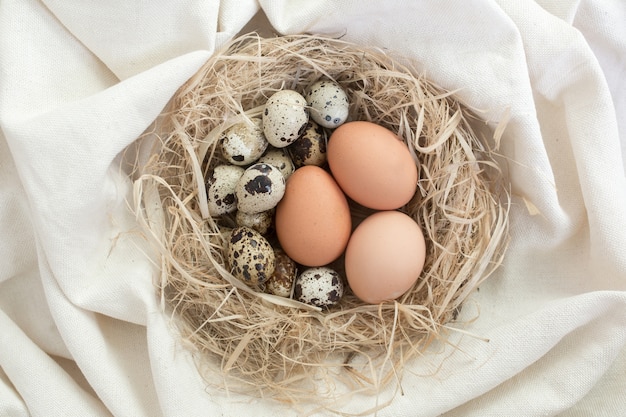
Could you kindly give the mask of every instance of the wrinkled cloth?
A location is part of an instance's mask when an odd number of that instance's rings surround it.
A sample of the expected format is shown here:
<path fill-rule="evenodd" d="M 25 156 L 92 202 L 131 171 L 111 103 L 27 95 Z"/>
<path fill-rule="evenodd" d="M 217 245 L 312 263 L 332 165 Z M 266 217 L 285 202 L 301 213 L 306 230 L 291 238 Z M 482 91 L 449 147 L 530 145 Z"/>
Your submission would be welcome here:
<path fill-rule="evenodd" d="M 460 100 L 479 111 L 489 133 L 506 120 L 500 148 L 511 193 L 509 249 L 501 267 L 471 296 L 460 318 L 473 319 L 461 332 L 451 332 L 451 344 L 411 362 L 401 377 L 402 392 L 384 391 L 377 397 L 356 394 L 338 409 L 355 413 L 391 401 L 378 416 L 623 416 L 626 387 L 626 215 L 626 4 L 621 0 L 451 0 L 442 2 L 258 0 L 232 1 L 114 1 L 2 0 L 0 8 L 0 416 L 288 416 L 316 409 L 314 404 L 291 408 L 269 400 L 237 395 L 206 386 L 161 304 L 154 286 L 159 272 L 132 212 L 132 180 L 125 163 L 125 151 L 156 118 L 175 92 L 220 46 L 243 31 L 255 29 L 267 34 L 315 33 L 393 51 L 413 61 L 426 78 L 455 93 Z"/>

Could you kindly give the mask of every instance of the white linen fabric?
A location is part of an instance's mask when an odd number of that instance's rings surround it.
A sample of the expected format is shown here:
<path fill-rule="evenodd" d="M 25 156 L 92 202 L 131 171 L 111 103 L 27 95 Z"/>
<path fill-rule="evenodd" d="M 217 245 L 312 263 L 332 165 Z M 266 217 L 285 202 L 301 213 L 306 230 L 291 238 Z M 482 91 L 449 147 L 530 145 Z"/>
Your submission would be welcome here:
<path fill-rule="evenodd" d="M 124 167 L 123 151 L 151 124 L 180 85 L 198 69 L 214 50 L 241 31 L 256 28 L 268 33 L 319 33 L 390 50 L 414 60 L 426 76 L 481 111 L 489 130 L 505 117 L 509 119 L 501 144 L 512 189 L 510 247 L 503 265 L 476 293 L 461 314 L 468 319 L 480 313 L 465 329 L 475 336 L 452 333 L 457 349 L 445 347 L 411 363 L 402 378 L 403 393 L 384 392 L 377 398 L 354 395 L 337 409 L 352 414 L 391 400 L 378 416 L 626 416 L 626 178 L 626 3 L 621 0 L 451 0 L 439 2 L 352 0 L 343 1 L 265 0 L 97 1 L 1 0 L 0 13 L 0 416 L 288 416 L 315 410 L 315 403 L 292 409 L 268 400 L 228 394 L 206 387 L 160 305 L 155 290 L 156 269 L 130 209 L 132 182 Z"/>

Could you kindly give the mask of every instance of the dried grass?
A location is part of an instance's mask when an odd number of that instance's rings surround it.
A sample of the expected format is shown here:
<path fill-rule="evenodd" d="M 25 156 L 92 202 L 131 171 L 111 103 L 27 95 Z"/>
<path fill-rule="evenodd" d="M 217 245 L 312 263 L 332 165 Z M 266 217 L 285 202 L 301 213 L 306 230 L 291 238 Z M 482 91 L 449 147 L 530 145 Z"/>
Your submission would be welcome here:
<path fill-rule="evenodd" d="M 446 338 L 446 328 L 470 293 L 498 267 L 506 246 L 508 205 L 501 172 L 484 140 L 479 140 L 470 127 L 471 112 L 454 98 L 453 93 L 445 92 L 380 51 L 368 50 L 345 42 L 304 35 L 263 39 L 251 33 L 234 41 L 213 56 L 177 93 L 149 136 L 157 139 L 158 148 L 144 175 L 135 182 L 138 216 L 161 255 L 162 275 L 159 287 L 164 307 L 170 308 L 184 340 L 196 354 L 200 370 L 209 383 L 297 404 L 306 399 L 335 401 L 334 384 L 347 384 L 353 391 L 368 390 L 375 392 L 399 378 L 404 364 L 422 353 L 432 340 Z M 203 175 L 221 160 L 215 152 L 220 133 L 236 122 L 259 115 L 267 98 L 282 88 L 301 90 L 324 75 L 343 85 L 351 100 L 350 120 L 369 120 L 391 129 L 404 139 L 421 169 L 417 196 L 403 209 L 423 227 L 428 247 L 424 273 L 412 289 L 395 302 L 366 306 L 350 293 L 342 301 L 340 306 L 327 312 L 291 300 L 254 292 L 236 279 L 224 268 L 222 226 L 209 216 Z"/>

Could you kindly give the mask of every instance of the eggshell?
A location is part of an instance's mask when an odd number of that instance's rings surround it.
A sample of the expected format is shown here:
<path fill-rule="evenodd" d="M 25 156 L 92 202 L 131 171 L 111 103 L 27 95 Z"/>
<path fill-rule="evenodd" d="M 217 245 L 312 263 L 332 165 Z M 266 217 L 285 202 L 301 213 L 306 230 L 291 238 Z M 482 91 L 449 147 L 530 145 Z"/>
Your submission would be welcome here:
<path fill-rule="evenodd" d="M 346 93 L 340 85 L 330 80 L 324 79 L 316 82 L 309 87 L 304 95 L 308 103 L 311 107 L 311 118 L 321 125 L 327 128 L 336 128 L 345 122 L 349 114 L 349 101 Z"/>
<path fill-rule="evenodd" d="M 407 146 L 391 131 L 379 125 L 364 121 L 355 121 L 343 124 L 332 133 L 328 143 L 327 152 L 327 157 L 330 169 L 335 179 L 345 193 L 358 203 L 366 207 L 378 210 L 390 210 L 399 208 L 408 202 L 416 193 L 418 176 L 417 166 L 410 153 Z"/>
<path fill-rule="evenodd" d="M 235 188 L 235 193 L 237 200 L 237 209 L 248 214 L 252 214 L 273 209 L 278 203 L 283 196 L 285 189 L 285 180 L 283 174 L 274 166 L 262 163 L 257 163 L 247 168 L 239 180 Z"/>
<path fill-rule="evenodd" d="M 259 118 L 253 118 L 249 121 L 246 121 L 235 124 L 226 131 L 222 140 L 222 154 L 232 164 L 241 166 L 250 164 L 258 159 L 268 147 L 268 143 L 263 133 L 262 120 Z"/>
<path fill-rule="evenodd" d="M 207 180 L 207 195 L 209 212 L 211 216 L 218 216 L 236 211 L 237 201 L 235 190 L 237 184 L 244 172 L 242 167 L 231 165 L 219 165 L 214 168 Z"/>
<path fill-rule="evenodd" d="M 275 147 L 280 148 L 285 147 L 292 143 L 303 133 L 309 119 L 309 111 L 304 97 L 296 91 L 290 90 L 280 90 L 272 95 L 268 100 L 265 106 L 262 120 L 264 133 L 268 142 Z"/>
<path fill-rule="evenodd" d="M 245 226 L 250 228 L 264 235 L 269 231 L 272 225 L 273 219 L 274 210 L 269 210 L 256 213 L 246 213 L 242 211 L 237 211 L 235 218 L 235 220 L 238 226 Z"/>
<path fill-rule="evenodd" d="M 293 287 L 297 274 L 297 267 L 294 261 L 286 255 L 284 251 L 278 248 L 275 251 L 275 266 L 274 273 L 269 278 L 266 283 L 266 289 L 269 293 L 287 298 L 291 297 Z"/>
<path fill-rule="evenodd" d="M 300 138 L 299 138 L 287 148 L 294 164 L 298 167 L 306 165 L 313 165 L 322 166 L 326 161 L 326 151 L 327 135 L 324 129 L 312 120 L 310 120 L 305 131 Z"/>
<path fill-rule="evenodd" d="M 255 286 L 263 284 L 274 273 L 275 267 L 275 257 L 274 250 L 266 239 L 256 231 L 246 227 L 238 227 L 233 229 L 230 235 L 228 250 L 228 261 L 232 274 L 250 286 Z"/>
<path fill-rule="evenodd" d="M 384 301 L 394 300 L 409 290 L 419 277 L 424 267 L 426 252 L 425 240 L 420 227 L 414 220 L 404 213 L 397 211 L 380 211 L 371 215 L 355 228 L 347 247 L 345 255 L 345 266 L 346 276 L 350 287 L 356 296 L 366 303 L 377 304 Z"/>
<path fill-rule="evenodd" d="M 291 157 L 284 148 L 275 148 L 271 147 L 273 148 L 268 149 L 264 155 L 259 158 L 258 163 L 265 163 L 274 166 L 280 170 L 286 180 L 287 180 L 296 169 Z"/>
<path fill-rule="evenodd" d="M 308 266 L 320 266 L 328 264 L 339 257 L 343 252 L 350 236 L 351 228 L 351 218 L 347 199 L 333 179 L 324 169 L 312 165 L 297 169 L 287 182 L 284 196 L 276 208 L 275 227 L 278 239 L 285 252 L 298 263 Z"/>
<path fill-rule="evenodd" d="M 334 270 L 328 267 L 315 267 L 313 268 L 308 268 L 299 275 L 296 280 L 294 290 L 294 298 L 304 303 L 325 308 L 338 304 L 343 295 L 344 289 L 343 282 L 339 274 Z"/>

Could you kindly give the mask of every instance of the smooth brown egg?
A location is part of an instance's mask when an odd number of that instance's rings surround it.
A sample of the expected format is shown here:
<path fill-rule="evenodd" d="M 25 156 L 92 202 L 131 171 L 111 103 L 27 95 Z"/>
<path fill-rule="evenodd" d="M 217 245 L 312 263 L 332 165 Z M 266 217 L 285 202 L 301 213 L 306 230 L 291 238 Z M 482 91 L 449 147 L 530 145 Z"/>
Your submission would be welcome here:
<path fill-rule="evenodd" d="M 356 296 L 366 303 L 377 304 L 384 301 L 394 300 L 404 294 L 416 282 L 424 267 L 426 252 L 425 240 L 420 227 L 414 220 L 404 213 L 397 211 L 380 211 L 369 216 L 354 230 L 345 252 L 345 266 L 346 276 L 350 287 Z"/>
<path fill-rule="evenodd" d="M 378 210 L 390 210 L 399 208 L 408 202 L 416 192 L 418 176 L 417 166 L 407 146 L 394 133 L 382 126 L 366 121 L 354 121 L 343 124 L 332 133 L 327 146 L 327 159 L 334 178 L 347 195 L 361 205 Z"/>
<path fill-rule="evenodd" d="M 323 266 L 337 259 L 343 252 L 350 237 L 351 227 L 351 217 L 347 199 L 331 175 L 321 168 L 316 166 L 305 166 L 296 170 L 290 177 L 286 185 L 284 196 L 276 208 L 275 227 L 277 236 L 282 248 L 294 261 L 307 266 Z"/>

